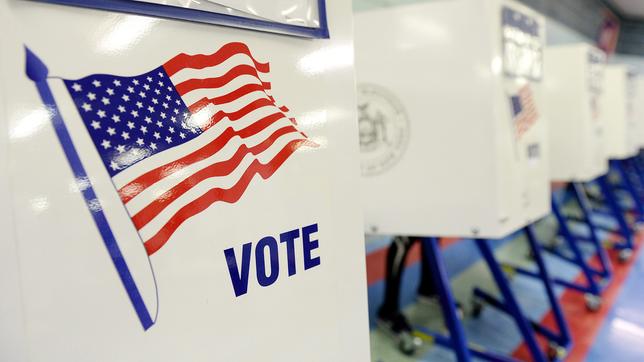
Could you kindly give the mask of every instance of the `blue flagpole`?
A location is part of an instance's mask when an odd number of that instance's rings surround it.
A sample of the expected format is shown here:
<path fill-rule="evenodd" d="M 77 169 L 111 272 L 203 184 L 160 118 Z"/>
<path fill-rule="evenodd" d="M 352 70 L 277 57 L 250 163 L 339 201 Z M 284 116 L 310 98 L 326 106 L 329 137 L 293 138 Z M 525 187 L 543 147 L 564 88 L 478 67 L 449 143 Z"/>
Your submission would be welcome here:
<path fill-rule="evenodd" d="M 84 181 L 79 187 L 92 217 L 99 231 L 108 252 L 144 330 L 149 329 L 155 322 L 152 318 L 144 302 L 111 229 L 102 207 L 91 184 Z M 47 81 L 48 73 L 48 68 L 29 48 L 25 47 L 26 53 L 26 74 L 34 83 L 44 104 L 50 112 L 52 124 L 74 175 L 77 180 L 89 180 L 89 178 L 60 113 Z"/>

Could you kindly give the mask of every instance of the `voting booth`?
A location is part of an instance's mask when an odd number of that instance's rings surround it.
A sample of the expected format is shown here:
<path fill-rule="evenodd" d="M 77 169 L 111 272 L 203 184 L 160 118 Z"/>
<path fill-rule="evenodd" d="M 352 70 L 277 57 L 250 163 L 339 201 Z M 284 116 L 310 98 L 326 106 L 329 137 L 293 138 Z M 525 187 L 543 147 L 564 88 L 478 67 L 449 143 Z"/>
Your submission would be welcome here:
<path fill-rule="evenodd" d="M 355 19 L 356 55 L 365 219 L 367 233 L 414 235 L 503 237 L 549 213 L 550 197 L 546 138 L 548 132 L 539 105 L 543 73 L 542 63 L 545 31 L 543 18 L 535 12 L 513 1 L 456 0 L 408 5 L 358 13 Z"/>
<path fill-rule="evenodd" d="M 606 58 L 602 51 L 590 45 L 584 44 L 575 44 L 550 47 L 546 48 L 544 66 L 544 115 L 548 122 L 550 167 L 550 176 L 553 181 L 562 181 L 583 182 L 590 181 L 607 172 L 608 162 L 604 149 L 604 128 L 599 104 L 603 89 L 603 76 Z"/>
<path fill-rule="evenodd" d="M 369 355 L 362 218 L 357 196 L 359 178 L 351 4 L 343 0 L 269 1 L 33 1 L 13 0 L 0 2 L 0 223 L 3 235 L 0 239 L 0 361 L 368 361 Z"/>
<path fill-rule="evenodd" d="M 607 154 L 610 159 L 620 160 L 629 158 L 635 155 L 639 149 L 633 110 L 635 93 L 635 75 L 627 65 L 610 64 L 606 67 L 604 79 L 604 90 L 601 100 L 600 106 L 603 124 L 605 125 L 606 143 L 605 145 Z"/>

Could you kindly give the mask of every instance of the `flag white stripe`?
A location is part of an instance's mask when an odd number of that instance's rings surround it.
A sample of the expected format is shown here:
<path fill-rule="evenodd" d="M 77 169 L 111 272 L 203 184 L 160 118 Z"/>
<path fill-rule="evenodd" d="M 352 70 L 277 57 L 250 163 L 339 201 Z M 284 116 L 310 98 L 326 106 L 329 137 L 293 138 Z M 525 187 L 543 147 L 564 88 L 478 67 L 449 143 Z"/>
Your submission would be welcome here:
<path fill-rule="evenodd" d="M 267 94 L 261 91 L 254 91 L 230 102 L 224 103 L 216 103 L 217 108 L 225 112 L 231 113 L 236 111 L 256 100 L 261 99 L 268 99 Z M 212 91 L 212 89 L 205 88 L 201 88 L 188 93 L 182 97 L 188 107 L 201 100 L 204 98 L 212 98 L 217 96 Z"/>
<path fill-rule="evenodd" d="M 205 180 L 191 189 L 169 205 L 158 215 L 139 231 L 144 240 L 148 239 L 158 232 L 170 219 L 174 214 L 184 206 L 201 196 L 210 190 L 217 187 L 226 189 L 231 187 L 237 183 L 252 161 L 256 159 L 265 164 L 271 160 L 290 142 L 297 139 L 305 139 L 300 135 L 296 133 L 283 136 L 279 139 L 267 150 L 261 154 L 255 157 L 246 157 L 239 167 L 236 168 L 234 172 L 227 176 L 223 177 L 216 177 Z"/>

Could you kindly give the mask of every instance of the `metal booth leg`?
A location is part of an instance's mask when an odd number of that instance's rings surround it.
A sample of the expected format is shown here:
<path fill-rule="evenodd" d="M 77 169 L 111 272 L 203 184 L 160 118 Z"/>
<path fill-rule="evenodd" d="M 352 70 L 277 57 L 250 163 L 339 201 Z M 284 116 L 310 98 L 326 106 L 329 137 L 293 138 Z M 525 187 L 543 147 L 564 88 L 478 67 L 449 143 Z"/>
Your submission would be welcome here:
<path fill-rule="evenodd" d="M 586 307 L 591 311 L 599 311 L 602 302 L 601 295 L 605 284 L 600 285 L 598 281 L 600 277 L 607 281 L 611 275 L 611 265 L 597 237 L 592 223 L 588 223 L 591 230 L 591 237 L 583 241 L 590 241 L 595 245 L 603 267 L 599 270 L 591 267 L 585 259 L 578 244 L 581 239 L 573 234 L 569 227 L 558 202 L 553 197 L 552 202 L 552 210 L 559 225 L 559 233 L 563 239 L 568 249 L 572 252 L 572 256 L 563 253 L 556 248 L 545 249 L 550 253 L 580 268 L 586 282 L 580 283 L 556 277 L 548 277 L 551 283 L 565 287 L 577 292 L 583 293 L 586 303 Z M 539 251 L 544 249 L 536 240 L 532 227 L 525 228 L 537 264 L 543 264 Z M 509 265 L 508 268 L 522 275 L 543 280 L 545 274 L 520 267 Z M 580 187 L 573 189 L 578 199 L 583 210 L 587 202 Z M 535 326 L 538 332 L 547 336 L 548 332 L 543 334 L 540 327 Z M 590 216 L 584 211 L 584 220 Z M 532 244 L 539 248 L 536 253 Z"/>
<path fill-rule="evenodd" d="M 453 350 L 459 362 L 469 362 L 474 356 L 478 359 L 494 362 L 519 362 L 511 357 L 505 356 L 486 350 L 480 346 L 474 348 L 468 346 L 467 339 L 465 335 L 459 315 L 457 303 L 451 292 L 449 281 L 440 253 L 440 248 L 437 238 L 417 238 L 421 243 L 424 261 L 427 265 L 427 271 L 431 276 L 434 289 L 438 295 L 443 314 L 444 322 L 448 330 L 449 335 L 438 333 L 421 326 L 417 326 L 417 330 L 431 338 L 439 345 Z"/>
<path fill-rule="evenodd" d="M 568 348 L 572 341 L 570 331 L 553 288 L 552 279 L 546 267 L 545 262 L 541 253 L 541 248 L 538 242 L 532 225 L 528 225 L 524 230 L 526 234 L 530 248 L 534 256 L 534 259 L 537 265 L 540 278 L 543 282 L 550 305 L 554 315 L 559 334 L 557 342 L 561 347 Z"/>
<path fill-rule="evenodd" d="M 601 291 L 594 277 L 594 272 L 588 265 L 576 241 L 574 236 L 570 230 L 566 220 L 561 211 L 561 207 L 554 197 L 552 200 L 552 210 L 559 225 L 560 234 L 566 242 L 567 247 L 573 252 L 573 259 L 571 261 L 581 269 L 588 285 L 587 290 L 578 288 L 575 289 L 590 293 L 595 296 L 599 297 Z"/>
<path fill-rule="evenodd" d="M 551 329 L 535 321 L 527 319 L 536 333 L 541 335 L 546 338 L 549 342 L 547 357 L 552 361 L 563 360 L 572 344 L 571 336 L 568 325 L 565 319 L 558 300 L 554 292 L 553 285 L 558 282 L 550 276 L 543 258 L 541 245 L 538 243 L 532 224 L 524 228 L 529 247 L 534 257 L 537 267 L 537 272 L 506 264 L 502 264 L 502 269 L 507 272 L 516 273 L 540 280 L 543 284 L 549 304 L 555 318 L 556 330 Z M 474 297 L 497 309 L 506 313 L 511 314 L 506 304 L 495 297 L 478 288 L 474 288 Z M 475 314 L 479 313 L 482 306 L 478 301 L 474 306 L 475 310 Z"/>
<path fill-rule="evenodd" d="M 633 235 L 622 210 L 606 175 L 598 177 L 597 182 L 606 200 L 613 216 L 616 220 L 618 224 L 620 233 L 624 239 L 621 243 L 614 245 L 615 249 L 620 250 L 620 258 L 631 254 L 634 247 Z"/>
<path fill-rule="evenodd" d="M 574 196 L 582 212 L 582 217 L 589 230 L 590 240 L 594 247 L 599 259 L 601 268 L 599 274 L 605 279 L 611 278 L 612 274 L 612 267 L 610 261 L 606 252 L 602 245 L 597 232 L 594 221 L 593 221 L 591 216 L 592 210 L 582 184 L 578 183 L 572 183 L 571 186 Z"/>
<path fill-rule="evenodd" d="M 437 238 L 419 238 L 422 243 L 422 249 L 428 263 L 434 283 L 437 289 L 445 323 L 450 334 L 449 338 L 451 347 L 456 355 L 459 362 L 467 362 L 471 361 L 471 355 L 469 351 L 465 334 L 460 320 L 458 316 L 457 306 L 449 285 L 449 280 L 440 256 L 440 252 Z"/>
<path fill-rule="evenodd" d="M 639 155 L 632 158 L 634 159 L 628 160 L 631 165 L 636 178 L 638 180 L 639 188 L 638 188 L 640 199 L 644 199 L 644 169 L 642 166 L 641 162 L 641 158 Z"/>
<path fill-rule="evenodd" d="M 538 344 L 534 330 L 521 311 L 520 307 L 511 290 L 508 282 L 499 264 L 496 260 L 490 247 L 485 239 L 476 239 L 475 241 L 479 249 L 489 268 L 502 296 L 504 305 L 506 310 L 514 319 L 522 335 L 534 362 L 545 362 L 547 360 Z"/>
<path fill-rule="evenodd" d="M 640 195 L 627 170 L 629 160 L 619 160 L 617 161 L 612 161 L 611 163 L 619 175 L 623 185 L 625 189 L 631 197 L 634 204 L 634 210 L 638 220 L 641 220 L 644 215 L 644 206 L 640 197 Z"/>

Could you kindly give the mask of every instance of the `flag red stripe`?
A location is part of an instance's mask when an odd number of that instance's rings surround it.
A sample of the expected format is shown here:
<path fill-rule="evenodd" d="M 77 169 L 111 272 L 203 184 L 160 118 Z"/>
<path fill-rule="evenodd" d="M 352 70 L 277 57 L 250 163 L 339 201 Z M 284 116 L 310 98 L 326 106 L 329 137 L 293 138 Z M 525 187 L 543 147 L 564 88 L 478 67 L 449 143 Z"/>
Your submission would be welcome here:
<path fill-rule="evenodd" d="M 164 245 L 183 222 L 195 215 L 205 210 L 214 203 L 220 201 L 228 203 L 234 203 L 239 200 L 252 180 L 255 174 L 259 174 L 264 179 L 268 178 L 298 149 L 304 145 L 312 147 L 316 147 L 317 145 L 307 140 L 296 140 L 289 142 L 268 164 L 263 164 L 256 159 L 251 164 L 246 170 L 237 183 L 229 189 L 213 188 L 198 198 L 187 204 L 171 217 L 169 221 L 152 237 L 144 243 L 148 255 L 151 255 L 157 251 Z"/>
<path fill-rule="evenodd" d="M 288 126 L 279 129 L 264 141 L 250 148 L 246 145 L 242 145 L 231 158 L 225 161 L 214 163 L 196 172 L 161 195 L 132 217 L 135 226 L 139 231 L 152 220 L 168 206 L 177 199 L 201 182 L 209 178 L 228 175 L 234 171 L 241 163 L 246 155 L 251 154 L 256 155 L 266 150 L 274 144 L 277 139 L 284 135 L 298 131 L 294 126 Z"/>
<path fill-rule="evenodd" d="M 179 95 L 183 96 L 191 91 L 198 89 L 211 88 L 219 88 L 227 84 L 238 77 L 245 75 L 249 75 L 258 79 L 266 89 L 270 89 L 270 82 L 263 82 L 259 76 L 256 69 L 250 65 L 242 64 L 234 67 L 229 70 L 223 75 L 217 77 L 205 78 L 192 78 L 176 84 L 175 87 Z"/>
<path fill-rule="evenodd" d="M 268 90 L 262 85 L 258 84 L 245 84 L 239 88 L 225 95 L 217 97 L 209 98 L 205 97 L 196 102 L 189 106 L 189 109 L 194 110 L 199 110 L 209 104 L 222 104 L 229 103 L 242 97 L 248 94 L 258 91 L 264 91 Z M 274 103 L 274 100 L 269 97 Z"/>
<path fill-rule="evenodd" d="M 246 45 L 238 42 L 233 42 L 223 46 L 213 54 L 207 55 L 202 54 L 190 55 L 182 53 L 174 57 L 163 65 L 166 72 L 170 77 L 183 69 L 189 68 L 194 69 L 202 69 L 208 67 L 219 65 L 231 57 L 238 54 L 245 54 L 252 60 L 255 66 L 260 72 L 265 73 L 269 72 L 269 64 L 260 62 L 255 59 Z"/>
<path fill-rule="evenodd" d="M 208 129 L 216 124 L 224 118 L 227 118 L 232 121 L 236 121 L 247 115 L 253 111 L 267 106 L 275 106 L 275 104 L 267 98 L 260 98 L 248 104 L 237 111 L 228 113 L 221 110 L 212 115 L 207 124 L 203 125 L 202 128 L 204 131 Z M 282 113 L 285 118 L 287 116 Z"/>
<path fill-rule="evenodd" d="M 211 156 L 223 148 L 233 137 L 238 136 L 243 139 L 249 137 L 258 133 L 284 117 L 281 112 L 277 112 L 262 118 L 256 122 L 238 131 L 229 127 L 217 138 L 201 148 L 185 156 L 149 171 L 143 174 L 119 189 L 119 195 L 123 203 L 127 203 L 147 188 L 161 179 L 170 175 L 192 164 L 203 160 Z"/>

